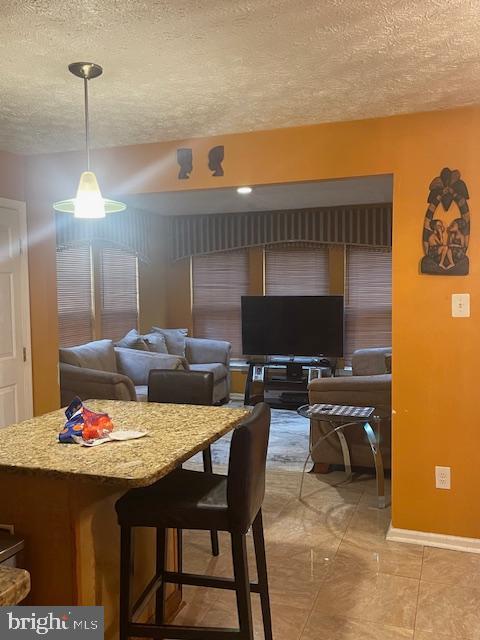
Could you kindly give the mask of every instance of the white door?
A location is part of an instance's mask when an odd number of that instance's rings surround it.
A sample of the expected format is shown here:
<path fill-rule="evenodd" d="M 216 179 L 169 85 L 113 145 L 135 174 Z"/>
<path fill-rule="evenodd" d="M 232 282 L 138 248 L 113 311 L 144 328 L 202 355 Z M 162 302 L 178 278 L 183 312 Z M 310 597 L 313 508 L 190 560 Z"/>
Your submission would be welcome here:
<path fill-rule="evenodd" d="M 28 270 L 26 247 L 25 207 L 23 203 L 0 199 L 0 428 L 32 416 L 32 398 L 30 344 L 30 327 L 28 289 Z"/>

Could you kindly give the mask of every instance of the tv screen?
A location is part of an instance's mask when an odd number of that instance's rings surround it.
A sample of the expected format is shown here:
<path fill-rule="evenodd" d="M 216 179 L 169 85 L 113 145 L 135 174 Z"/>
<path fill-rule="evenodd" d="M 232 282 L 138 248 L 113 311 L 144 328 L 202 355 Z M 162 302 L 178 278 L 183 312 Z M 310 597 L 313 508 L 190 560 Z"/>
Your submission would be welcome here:
<path fill-rule="evenodd" d="M 344 331 L 343 314 L 343 296 L 243 296 L 241 301 L 242 315 L 242 337 L 243 353 L 250 355 L 317 356 L 341 357 L 343 353 L 343 335 Z"/>

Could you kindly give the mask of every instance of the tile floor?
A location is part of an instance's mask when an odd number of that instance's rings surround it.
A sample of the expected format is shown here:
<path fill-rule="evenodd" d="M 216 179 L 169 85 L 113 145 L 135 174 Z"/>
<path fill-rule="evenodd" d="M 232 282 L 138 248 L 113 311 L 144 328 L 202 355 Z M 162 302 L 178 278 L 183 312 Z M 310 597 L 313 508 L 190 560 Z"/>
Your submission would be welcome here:
<path fill-rule="evenodd" d="M 480 555 L 385 542 L 385 535 L 390 519 L 390 509 L 380 511 L 375 508 L 375 486 L 373 478 L 359 477 L 351 484 L 343 484 L 344 476 L 340 471 L 325 475 L 307 475 L 302 503 L 296 498 L 301 474 L 297 471 L 268 470 L 264 510 L 265 531 L 274 634 L 275 640 L 480 640 Z M 185 587 L 184 592 L 185 605 L 175 620 L 179 624 L 236 626 L 237 622 L 234 594 L 225 591 Z M 221 534 L 221 555 L 214 559 L 210 554 L 208 532 L 185 532 L 185 570 L 220 575 L 232 575 L 229 541 L 225 534 Z M 252 595 L 256 639 L 263 639 L 258 595 Z M 250 571 L 255 578 L 254 560 Z"/>

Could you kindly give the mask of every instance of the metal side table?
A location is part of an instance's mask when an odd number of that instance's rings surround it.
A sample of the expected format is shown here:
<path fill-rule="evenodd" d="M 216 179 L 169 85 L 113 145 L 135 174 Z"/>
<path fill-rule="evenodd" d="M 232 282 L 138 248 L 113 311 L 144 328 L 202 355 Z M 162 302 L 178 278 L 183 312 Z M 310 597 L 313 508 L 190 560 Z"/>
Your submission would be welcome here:
<path fill-rule="evenodd" d="M 302 495 L 304 478 L 308 462 L 312 454 L 324 440 L 335 434 L 339 439 L 342 450 L 347 480 L 351 480 L 352 476 L 350 453 L 346 439 L 343 433 L 345 428 L 357 425 L 363 428 L 368 439 L 374 460 L 376 475 L 378 506 L 381 510 L 386 507 L 385 492 L 385 482 L 383 461 L 379 445 L 381 419 L 374 415 L 375 407 L 356 407 L 344 405 L 322 404 L 316 405 L 303 405 L 297 409 L 298 414 L 308 419 L 316 420 L 329 423 L 331 427 L 330 431 L 320 437 L 313 447 L 310 441 L 310 449 L 302 471 L 302 476 L 299 494 L 300 499 Z"/>

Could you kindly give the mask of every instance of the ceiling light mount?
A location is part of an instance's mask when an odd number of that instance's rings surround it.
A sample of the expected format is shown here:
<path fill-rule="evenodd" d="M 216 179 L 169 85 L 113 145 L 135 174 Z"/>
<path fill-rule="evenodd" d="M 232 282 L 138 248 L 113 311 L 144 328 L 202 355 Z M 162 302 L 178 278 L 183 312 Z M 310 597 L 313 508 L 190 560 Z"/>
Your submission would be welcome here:
<path fill-rule="evenodd" d="M 99 65 L 94 63 L 88 62 L 77 62 L 71 63 L 68 67 L 69 71 L 74 75 L 85 80 L 93 79 L 100 76 L 103 72 L 103 68 Z"/>

